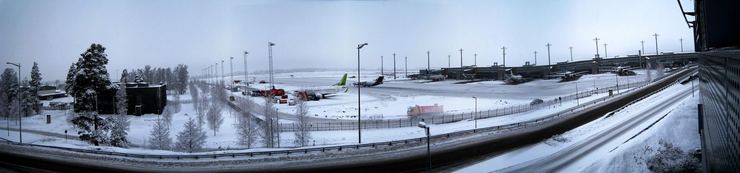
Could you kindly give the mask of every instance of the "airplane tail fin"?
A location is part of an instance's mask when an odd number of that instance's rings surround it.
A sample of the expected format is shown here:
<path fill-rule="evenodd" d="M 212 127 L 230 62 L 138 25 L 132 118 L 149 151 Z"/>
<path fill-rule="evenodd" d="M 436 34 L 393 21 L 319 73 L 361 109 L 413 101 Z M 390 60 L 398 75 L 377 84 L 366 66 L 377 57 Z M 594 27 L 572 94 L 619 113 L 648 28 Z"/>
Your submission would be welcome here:
<path fill-rule="evenodd" d="M 375 86 L 378 85 L 383 84 L 383 82 L 384 76 L 379 76 L 375 81 L 375 83 L 371 86 Z"/>
<path fill-rule="evenodd" d="M 345 86 L 346 84 L 347 77 L 347 73 L 345 73 L 340 80 L 338 84 L 337 82 L 337 86 Z"/>

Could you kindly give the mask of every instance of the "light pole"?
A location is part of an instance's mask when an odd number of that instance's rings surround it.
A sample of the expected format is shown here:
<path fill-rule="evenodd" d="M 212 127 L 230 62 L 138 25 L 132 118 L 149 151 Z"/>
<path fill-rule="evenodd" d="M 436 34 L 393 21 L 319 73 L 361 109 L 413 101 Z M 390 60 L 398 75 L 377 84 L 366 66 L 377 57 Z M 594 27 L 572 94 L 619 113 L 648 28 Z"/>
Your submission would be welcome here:
<path fill-rule="evenodd" d="M 680 48 L 681 52 L 684 52 L 683 47 L 683 39 L 681 38 L 679 39 L 680 43 Z M 692 93 L 693 95 L 693 92 Z"/>
<path fill-rule="evenodd" d="M 451 55 L 448 55 L 448 69 L 451 68 Z"/>
<path fill-rule="evenodd" d="M 213 83 L 214 85 L 217 84 L 218 80 L 217 77 L 218 79 L 218 63 L 217 61 L 214 65 L 214 74 L 213 72 L 214 81 Z"/>
<path fill-rule="evenodd" d="M 220 83 L 223 84 L 224 84 L 224 76 L 225 78 L 224 71 L 224 60 L 221 60 L 221 79 Z"/>
<path fill-rule="evenodd" d="M 358 104 L 357 102 L 358 108 L 358 143 L 361 144 L 361 99 L 360 101 L 361 95 L 360 93 L 361 85 L 357 85 L 357 98 Z M 358 83 L 360 80 L 360 50 L 365 46 L 369 44 L 367 43 L 362 43 L 357 46 L 357 58 L 358 62 L 357 71 L 358 69 L 357 77 Z M 394 79 L 395 77 L 395 52 L 394 54 Z"/>
<path fill-rule="evenodd" d="M 534 63 L 536 67 L 537 63 L 537 57 L 536 54 L 537 56 L 537 51 L 534 51 Z"/>
<path fill-rule="evenodd" d="M 427 147 L 428 165 L 428 171 L 431 172 L 432 164 L 431 160 L 430 143 L 430 127 L 425 124 L 424 119 L 423 119 L 419 122 L 418 127 L 425 129 L 427 140 Z"/>
<path fill-rule="evenodd" d="M 404 77 L 409 77 L 409 57 L 405 56 L 403 58 L 403 71 L 405 75 Z"/>
<path fill-rule="evenodd" d="M 506 58 L 505 54 L 506 56 L 505 50 L 508 49 L 504 46 L 501 48 L 502 50 L 503 64 L 502 64 L 504 68 L 506 64 L 505 65 L 506 60 L 505 62 L 506 59 L 505 56 Z"/>
<path fill-rule="evenodd" d="M 270 87 L 271 85 L 270 89 L 274 89 L 273 69 L 273 62 L 272 51 L 272 47 L 276 45 L 275 44 L 271 42 L 268 42 L 268 47 L 269 65 L 269 75 Z"/>
<path fill-rule="evenodd" d="M 21 95 L 20 97 L 21 89 L 21 67 L 20 63 L 16 63 L 6 62 L 6 64 L 12 65 L 18 67 L 18 90 L 16 94 L 18 99 L 18 108 L 19 126 L 19 142 L 22 143 L 22 117 L 21 112 L 22 112 L 20 107 L 21 105 Z"/>
<path fill-rule="evenodd" d="M 599 58 L 598 42 L 598 40 L 601 40 L 597 37 L 595 38 L 594 39 L 596 47 L 596 53 L 595 57 L 598 58 Z"/>
<path fill-rule="evenodd" d="M 397 54 L 393 53 L 393 75 L 394 81 L 397 77 L 396 76 L 396 55 Z M 359 80 L 358 81 L 359 83 Z"/>
<path fill-rule="evenodd" d="M 230 83 L 229 81 L 230 87 L 230 91 L 233 87 L 234 80 L 233 77 L 233 61 L 234 57 L 230 57 Z"/>
<path fill-rule="evenodd" d="M 615 76 L 616 84 L 616 88 L 618 95 L 620 91 L 619 90 L 619 82 L 618 78 L 619 76 L 619 72 L 617 72 Z"/>
<path fill-rule="evenodd" d="M 477 66 L 477 53 L 474 53 L 474 66 L 478 67 Z"/>
<path fill-rule="evenodd" d="M 606 43 L 602 44 L 604 45 L 605 51 L 604 49 L 605 54 L 604 58 L 608 58 L 607 48 L 607 44 Z"/>
<path fill-rule="evenodd" d="M 244 51 L 244 73 L 245 79 L 244 77 L 245 86 L 249 86 L 248 77 L 247 59 L 248 53 L 247 51 L 246 51 Z"/>
<path fill-rule="evenodd" d="M 641 52 L 645 53 L 643 52 L 645 52 L 644 47 L 644 40 L 642 40 L 640 41 L 641 45 Z"/>
<path fill-rule="evenodd" d="M 430 73 L 430 51 L 425 52 L 427 53 L 427 61 L 428 59 L 427 68 L 427 79 L 429 79 L 431 74 Z"/>
<path fill-rule="evenodd" d="M 381 76 L 384 76 L 384 72 L 383 65 L 384 67 L 383 59 L 384 59 L 382 55 L 381 58 Z"/>
<path fill-rule="evenodd" d="M 459 49 L 460 55 L 460 66 L 462 70 L 463 67 L 463 49 L 461 48 Z"/>
<path fill-rule="evenodd" d="M 570 55 L 570 61 L 573 62 L 573 58 L 572 51 L 573 47 L 571 46 L 569 47 Z"/>
<path fill-rule="evenodd" d="M 655 39 L 655 51 L 657 56 L 658 54 L 659 51 L 658 50 L 658 42 L 657 37 L 660 36 L 656 33 L 653 34 L 653 35 Z"/>
<path fill-rule="evenodd" d="M 478 102 L 478 98 L 474 96 L 475 97 L 471 97 L 474 98 L 475 102 L 475 106 L 474 111 L 475 115 L 474 116 L 474 133 L 476 128 L 477 130 L 477 123 L 478 115 L 477 106 Z"/>
<path fill-rule="evenodd" d="M 548 56 L 548 66 L 552 65 L 551 64 L 550 49 L 551 44 L 549 43 L 546 44 Z"/>

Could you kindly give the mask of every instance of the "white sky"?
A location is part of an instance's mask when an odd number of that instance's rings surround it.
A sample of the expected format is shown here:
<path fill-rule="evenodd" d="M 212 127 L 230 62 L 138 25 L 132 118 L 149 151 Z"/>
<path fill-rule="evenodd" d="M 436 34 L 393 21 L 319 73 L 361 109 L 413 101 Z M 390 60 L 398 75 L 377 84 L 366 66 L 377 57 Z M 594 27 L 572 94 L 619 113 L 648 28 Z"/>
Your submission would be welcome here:
<path fill-rule="evenodd" d="M 501 46 L 507 46 L 507 66 L 520 66 L 526 61 L 533 61 L 533 51 L 538 51 L 538 64 L 547 64 L 545 43 L 551 43 L 552 64 L 569 59 L 568 46 L 573 46 L 574 60 L 591 59 L 595 52 L 594 37 L 600 37 L 599 44 L 608 43 L 608 56 L 634 54 L 640 49 L 640 40 L 644 40 L 646 52 L 652 54 L 655 50 L 653 33 L 658 33 L 660 51 L 680 51 L 679 38 L 683 38 L 684 50 L 692 50 L 692 30 L 685 24 L 677 3 L 673 1 L 611 0 L 570 0 L 552 1 L 548 0 L 486 1 L 482 0 L 436 1 L 407 0 L 389 1 L 345 1 L 335 0 L 297 1 L 293 0 L 257 1 L 189 1 L 172 0 L 158 1 L 139 0 L 125 1 L 39 0 L 0 0 L 0 60 L 18 62 L 24 65 L 24 76 L 28 76 L 29 64 L 38 62 L 45 80 L 64 79 L 68 68 L 91 43 L 101 43 L 106 47 L 110 59 L 108 69 L 114 75 L 124 68 L 138 68 L 148 64 L 157 67 L 172 67 L 180 63 L 190 65 L 192 75 L 209 65 L 235 56 L 235 71 L 242 71 L 242 51 L 249 51 L 250 71 L 266 70 L 267 41 L 278 44 L 274 47 L 275 69 L 305 68 L 356 68 L 356 45 L 364 41 L 370 44 L 362 50 L 362 68 L 379 68 L 381 55 L 386 57 L 386 69 L 392 65 L 392 53 L 396 53 L 400 67 L 405 56 L 409 57 L 409 68 L 426 67 L 426 51 L 431 50 L 432 67 L 447 67 L 447 55 L 452 55 L 452 66 L 460 66 L 458 49 L 464 49 L 464 65 L 472 65 L 474 52 L 478 54 L 478 66 L 489 66 L 494 61 L 501 63 Z M 603 56 L 603 45 L 598 46 Z"/>

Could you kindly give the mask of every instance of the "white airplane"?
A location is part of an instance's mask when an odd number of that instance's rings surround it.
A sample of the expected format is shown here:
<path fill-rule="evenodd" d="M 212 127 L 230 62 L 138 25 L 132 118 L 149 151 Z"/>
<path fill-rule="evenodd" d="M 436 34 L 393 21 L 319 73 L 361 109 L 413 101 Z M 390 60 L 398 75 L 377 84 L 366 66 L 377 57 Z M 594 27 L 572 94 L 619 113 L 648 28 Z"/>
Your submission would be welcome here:
<path fill-rule="evenodd" d="M 316 87 L 303 89 L 295 91 L 293 92 L 304 92 L 303 94 L 309 95 L 313 97 L 322 98 L 327 98 L 333 96 L 334 96 L 338 93 L 343 92 L 347 92 L 348 88 L 346 86 L 347 76 L 346 72 L 341 78 L 339 82 L 335 84 L 330 86 Z"/>

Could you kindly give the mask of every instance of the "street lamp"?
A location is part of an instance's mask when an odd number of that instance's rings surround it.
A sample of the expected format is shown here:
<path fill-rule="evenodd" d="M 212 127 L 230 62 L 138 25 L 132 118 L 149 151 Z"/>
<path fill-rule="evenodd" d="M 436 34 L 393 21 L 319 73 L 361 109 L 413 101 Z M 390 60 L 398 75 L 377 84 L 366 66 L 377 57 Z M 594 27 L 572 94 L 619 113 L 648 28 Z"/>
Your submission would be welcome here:
<path fill-rule="evenodd" d="M 599 58 L 599 53 L 598 44 L 598 40 L 601 40 L 597 37 L 595 38 L 594 39 L 596 47 L 596 53 L 595 57 L 598 58 Z"/>
<path fill-rule="evenodd" d="M 428 59 L 427 68 L 427 79 L 431 78 L 430 77 L 430 51 L 425 52 L 427 53 L 427 61 Z"/>
<path fill-rule="evenodd" d="M 18 102 L 18 108 L 19 126 L 19 142 L 22 143 L 22 117 L 21 112 L 22 112 L 20 108 L 21 104 L 21 98 L 20 94 L 21 86 L 21 66 L 19 63 L 15 63 L 7 62 L 5 63 L 11 65 L 18 67 L 18 90 L 16 94 L 17 94 Z"/>
<path fill-rule="evenodd" d="M 569 47 L 570 55 L 570 61 L 573 62 L 573 58 L 572 51 L 573 47 L 571 46 Z"/>
<path fill-rule="evenodd" d="M 393 79 L 395 80 L 397 78 L 396 73 L 396 55 L 397 54 L 393 53 Z M 359 80 L 358 81 L 359 83 Z"/>
<path fill-rule="evenodd" d="M 224 76 L 225 78 L 224 71 L 224 60 L 221 60 L 221 79 L 220 83 L 223 84 L 224 84 Z"/>
<path fill-rule="evenodd" d="M 551 44 L 549 43 L 546 44 L 548 56 L 548 66 L 552 65 L 551 64 L 550 55 L 550 48 Z"/>
<path fill-rule="evenodd" d="M 505 54 L 506 56 L 505 50 L 508 49 L 504 46 L 501 48 L 503 52 L 502 53 L 503 58 L 503 62 L 502 66 L 505 67 L 506 63 L 505 65 L 505 56 L 506 58 Z"/>
<path fill-rule="evenodd" d="M 249 85 L 248 80 L 248 73 L 247 62 L 247 58 L 248 52 L 246 51 L 244 51 L 244 72 L 245 78 L 244 83 L 245 81 L 245 86 L 248 86 Z"/>
<path fill-rule="evenodd" d="M 381 76 L 384 76 L 384 61 L 383 63 L 384 59 L 383 61 L 384 57 L 382 55 L 381 58 Z"/>
<path fill-rule="evenodd" d="M 404 60 L 405 64 L 404 62 L 405 69 L 404 67 L 405 71 L 405 77 L 408 77 L 408 73 L 407 62 L 407 56 L 404 57 Z"/>
<path fill-rule="evenodd" d="M 273 64 L 272 51 L 272 47 L 276 45 L 275 44 L 271 42 L 268 42 L 268 47 L 269 65 L 269 75 L 270 87 L 271 85 L 270 89 L 274 89 L 273 71 Z"/>
<path fill-rule="evenodd" d="M 358 143 L 362 144 L 361 143 L 361 94 L 361 85 L 357 85 L 357 95 L 358 115 Z M 362 43 L 357 46 L 357 63 L 358 61 L 357 68 L 357 78 L 359 84 L 360 78 L 360 51 L 363 47 L 368 45 L 368 43 Z M 395 52 L 394 54 L 394 79 L 395 77 Z"/>
<path fill-rule="evenodd" d="M 605 43 L 603 44 L 605 49 L 604 48 L 605 56 L 603 57 L 608 58 L 607 47 L 608 44 Z"/>
<path fill-rule="evenodd" d="M 474 98 L 475 102 L 475 106 L 474 113 L 475 113 L 474 120 L 475 124 L 474 129 L 474 133 L 476 128 L 477 130 L 477 123 L 478 115 L 477 117 L 478 113 L 477 108 L 478 102 L 478 98 L 474 96 L 475 97 L 471 97 Z"/>
<path fill-rule="evenodd" d="M 658 55 L 658 42 L 657 37 L 660 36 L 656 33 L 653 34 L 653 35 L 655 39 L 655 50 L 656 54 L 654 55 Z"/>
<path fill-rule="evenodd" d="M 534 63 L 536 67 L 537 63 L 537 57 L 536 54 L 537 56 L 537 51 L 534 51 Z"/>
<path fill-rule="evenodd" d="M 234 82 L 233 75 L 233 61 L 234 57 L 230 57 L 230 80 L 229 85 L 230 83 L 230 89 L 229 87 L 230 91 L 233 87 Z M 233 93 L 232 94 L 233 96 Z"/>
<path fill-rule="evenodd" d="M 428 164 L 428 168 L 429 172 L 431 172 L 432 164 L 431 160 L 430 143 L 430 127 L 425 124 L 424 119 L 423 119 L 419 122 L 418 127 L 425 129 L 427 140 L 427 148 Z"/>

